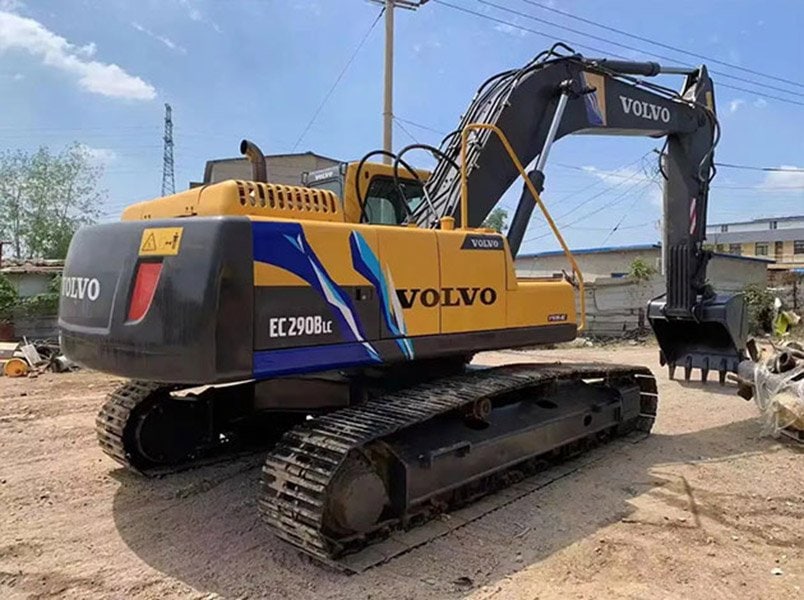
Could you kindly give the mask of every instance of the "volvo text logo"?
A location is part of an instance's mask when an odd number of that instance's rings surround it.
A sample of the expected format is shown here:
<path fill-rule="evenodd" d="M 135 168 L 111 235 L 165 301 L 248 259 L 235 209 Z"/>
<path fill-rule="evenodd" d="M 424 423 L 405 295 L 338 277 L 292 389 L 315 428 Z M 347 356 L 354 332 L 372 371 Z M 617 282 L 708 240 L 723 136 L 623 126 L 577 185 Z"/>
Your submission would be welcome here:
<path fill-rule="evenodd" d="M 93 302 L 100 296 L 100 284 L 97 278 L 75 277 L 64 277 L 62 280 L 61 294 L 65 297 L 80 300 L 87 299 Z"/>
<path fill-rule="evenodd" d="M 637 100 L 621 95 L 619 97 L 625 114 L 629 114 L 649 120 L 654 121 L 661 121 L 665 123 L 669 122 L 672 117 L 668 108 L 649 103 L 650 102 Z"/>
<path fill-rule="evenodd" d="M 485 305 L 495 304 L 497 297 L 497 293 L 493 288 L 487 287 L 483 288 L 475 287 L 447 287 L 440 290 L 433 288 L 414 288 L 397 290 L 397 295 L 402 307 L 406 309 L 410 308 L 417 302 L 426 307 L 432 307 L 438 305 L 446 307 L 465 306 L 471 306 L 478 302 Z"/>

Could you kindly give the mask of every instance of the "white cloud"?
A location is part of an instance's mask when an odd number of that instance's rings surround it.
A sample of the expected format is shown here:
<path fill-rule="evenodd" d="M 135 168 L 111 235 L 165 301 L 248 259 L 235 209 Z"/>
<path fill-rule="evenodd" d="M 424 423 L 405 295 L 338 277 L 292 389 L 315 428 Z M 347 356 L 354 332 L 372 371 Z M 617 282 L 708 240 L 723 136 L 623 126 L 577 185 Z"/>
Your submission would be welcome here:
<path fill-rule="evenodd" d="M 776 171 L 767 173 L 764 181 L 758 187 L 765 192 L 772 192 L 778 194 L 795 194 L 800 196 L 804 196 L 804 166 L 781 165 L 780 169 L 790 169 L 787 171 Z"/>
<path fill-rule="evenodd" d="M 133 28 L 153 39 L 158 41 L 171 50 L 186 54 L 186 49 L 172 41 L 170 38 L 155 33 L 136 22 L 132 22 L 131 24 Z"/>
<path fill-rule="evenodd" d="M 0 0 L 0 11 L 18 11 L 24 7 L 24 3 L 19 0 Z"/>
<path fill-rule="evenodd" d="M 768 102 L 763 98 L 758 98 L 753 102 L 753 106 L 757 108 L 763 108 L 767 106 Z"/>
<path fill-rule="evenodd" d="M 118 156 L 114 150 L 106 148 L 97 148 L 89 146 L 85 144 L 80 144 L 79 147 L 82 152 L 93 162 L 99 165 L 104 166 L 116 160 Z"/>
<path fill-rule="evenodd" d="M 593 166 L 583 166 L 583 170 L 610 185 L 615 187 L 606 196 L 626 193 L 630 196 L 636 193 L 640 193 L 647 198 L 652 205 L 661 207 L 663 195 L 662 186 L 660 177 L 652 177 L 642 169 L 634 167 L 624 167 L 613 170 L 603 170 Z"/>
<path fill-rule="evenodd" d="M 746 101 L 743 99 L 739 98 L 730 101 L 728 107 L 731 114 L 735 113 L 739 110 L 741 106 L 745 105 Z"/>
<path fill-rule="evenodd" d="M 79 86 L 90 92 L 110 97 L 140 100 L 152 100 L 156 95 L 156 89 L 140 78 L 129 74 L 116 64 L 104 63 L 89 59 L 96 51 L 94 44 L 77 46 L 49 30 L 37 21 L 6 11 L 0 11 L 0 52 L 15 50 L 24 51 L 40 59 L 44 65 L 54 68 L 77 77 Z"/>
<path fill-rule="evenodd" d="M 322 8 L 320 4 L 317 0 L 295 0 L 292 5 L 293 9 L 308 12 L 317 17 L 322 15 Z"/>
<path fill-rule="evenodd" d="M 187 12 L 188 17 L 193 21 L 201 23 L 206 23 L 212 27 L 217 33 L 221 33 L 221 30 L 217 23 L 205 16 L 197 7 L 192 4 L 190 0 L 179 0 L 179 3 Z"/>
<path fill-rule="evenodd" d="M 529 32 L 524 29 L 507 24 L 503 23 L 499 23 L 493 28 L 497 31 L 509 35 L 514 35 L 520 37 L 526 36 Z"/>
<path fill-rule="evenodd" d="M 199 10 L 192 5 L 189 0 L 179 0 L 179 3 L 188 11 L 188 15 L 191 20 L 198 21 L 202 21 L 203 17 Z"/>
<path fill-rule="evenodd" d="M 415 43 L 412 48 L 415 53 L 418 54 L 425 52 L 429 50 L 436 50 L 442 47 L 441 42 L 435 39 L 433 39 L 423 42 Z"/>

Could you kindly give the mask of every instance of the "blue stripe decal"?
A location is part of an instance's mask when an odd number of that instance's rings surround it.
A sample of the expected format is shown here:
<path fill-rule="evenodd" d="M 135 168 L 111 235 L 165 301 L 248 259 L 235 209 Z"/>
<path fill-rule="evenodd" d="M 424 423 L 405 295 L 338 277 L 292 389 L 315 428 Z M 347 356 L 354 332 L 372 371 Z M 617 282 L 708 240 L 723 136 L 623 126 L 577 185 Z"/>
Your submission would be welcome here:
<path fill-rule="evenodd" d="M 353 267 L 373 285 L 379 295 L 383 318 L 388 329 L 396 339 L 398 345 L 407 359 L 414 359 L 414 353 L 411 341 L 405 337 L 406 333 L 402 311 L 397 301 L 395 288 L 386 279 L 381 268 L 379 261 L 371 248 L 359 232 L 353 231 L 349 237 L 353 263 Z"/>
<path fill-rule="evenodd" d="M 347 343 L 321 346 L 311 346 L 276 350 L 258 351 L 253 353 L 253 374 L 255 378 L 263 378 L 344 368 L 375 364 L 376 360 L 367 353 L 364 344 L 358 343 Z"/>
<path fill-rule="evenodd" d="M 267 263 L 289 271 L 304 280 L 320 294 L 330 306 L 346 342 L 355 342 L 357 347 L 362 349 L 363 357 L 369 362 L 381 362 L 381 357 L 366 339 L 366 335 L 351 299 L 332 279 L 306 239 L 302 226 L 298 223 L 286 222 L 256 222 L 252 224 L 253 230 L 253 257 L 255 261 Z"/>

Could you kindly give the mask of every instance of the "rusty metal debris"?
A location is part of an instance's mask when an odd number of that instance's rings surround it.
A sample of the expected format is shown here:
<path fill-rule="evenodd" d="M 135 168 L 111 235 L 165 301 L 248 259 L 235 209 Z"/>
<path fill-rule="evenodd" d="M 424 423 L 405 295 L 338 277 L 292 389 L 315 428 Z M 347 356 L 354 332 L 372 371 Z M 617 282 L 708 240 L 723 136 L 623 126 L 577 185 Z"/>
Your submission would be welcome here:
<path fill-rule="evenodd" d="M 761 411 L 763 423 L 763 434 L 778 437 L 783 435 L 804 444 L 804 346 L 797 342 L 788 342 L 783 345 L 774 347 L 763 355 L 752 353 L 755 360 L 744 361 L 739 365 L 738 378 L 739 394 L 747 400 L 753 398 Z"/>

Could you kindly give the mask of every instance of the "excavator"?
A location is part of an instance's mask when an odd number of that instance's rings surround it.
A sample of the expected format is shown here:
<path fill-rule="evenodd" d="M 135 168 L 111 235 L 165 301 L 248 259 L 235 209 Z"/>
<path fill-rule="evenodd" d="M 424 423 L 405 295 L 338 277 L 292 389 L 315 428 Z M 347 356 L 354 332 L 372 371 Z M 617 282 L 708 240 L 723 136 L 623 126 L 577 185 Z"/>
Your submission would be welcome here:
<path fill-rule="evenodd" d="M 438 147 L 416 144 L 397 153 L 371 152 L 359 161 L 307 175 L 298 187 L 266 182 L 265 162 L 256 144 L 243 140 L 241 150 L 253 164 L 252 180 L 228 180 L 127 207 L 120 222 L 90 225 L 77 231 L 67 255 L 59 315 L 62 349 L 73 361 L 129 380 L 107 397 L 95 423 L 101 450 L 128 469 L 146 475 L 161 474 L 220 459 L 256 445 L 267 447 L 257 504 L 263 521 L 278 537 L 320 561 L 333 563 L 513 484 L 541 468 L 594 445 L 652 427 L 658 406 L 655 376 L 645 367 L 609 364 L 529 363 L 483 368 L 469 364 L 477 352 L 571 341 L 584 329 L 584 279 L 541 197 L 548 155 L 554 142 L 570 134 L 647 136 L 666 140 L 659 163 L 664 180 L 664 248 L 667 294 L 651 301 L 647 312 L 660 346 L 661 362 L 673 370 L 719 371 L 721 383 L 746 355 L 745 311 L 742 296 L 717 294 L 706 281 L 705 220 L 719 129 L 708 69 L 585 57 L 558 43 L 522 67 L 496 74 L 481 85 L 457 127 Z M 563 277 L 527 278 L 516 275 L 514 260 L 537 206 L 555 234 L 571 268 Z M 519 177 L 523 189 L 507 236 L 482 226 L 482 221 Z M 411 167 L 404 156 L 415 149 L 430 151 L 437 161 L 431 173 Z M 656 82 L 658 75 L 683 77 L 680 92 Z M 383 166 L 370 160 L 381 154 L 392 162 Z"/>

